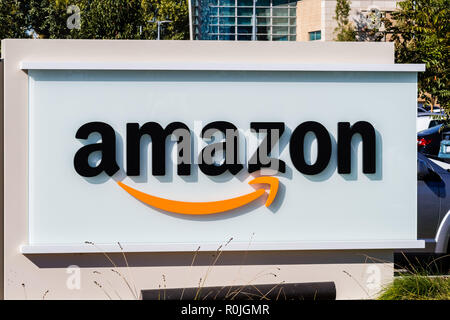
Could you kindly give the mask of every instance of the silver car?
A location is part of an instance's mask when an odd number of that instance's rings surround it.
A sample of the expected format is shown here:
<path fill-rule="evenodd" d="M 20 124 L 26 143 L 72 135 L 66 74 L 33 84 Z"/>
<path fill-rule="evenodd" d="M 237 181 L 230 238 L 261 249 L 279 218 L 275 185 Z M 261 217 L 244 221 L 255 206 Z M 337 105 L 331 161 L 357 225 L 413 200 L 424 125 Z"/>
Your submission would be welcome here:
<path fill-rule="evenodd" d="M 420 153 L 418 153 L 417 171 L 418 203 L 418 238 L 425 240 L 426 245 L 425 252 L 444 253 L 449 253 L 450 221 L 450 172 L 446 169 L 438 165 Z"/>

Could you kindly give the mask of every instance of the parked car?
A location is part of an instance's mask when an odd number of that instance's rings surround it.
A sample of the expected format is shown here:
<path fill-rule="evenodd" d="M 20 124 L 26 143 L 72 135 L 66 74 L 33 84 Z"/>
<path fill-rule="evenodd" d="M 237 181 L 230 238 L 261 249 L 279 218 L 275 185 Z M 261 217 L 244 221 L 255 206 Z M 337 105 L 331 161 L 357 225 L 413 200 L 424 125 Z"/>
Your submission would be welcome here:
<path fill-rule="evenodd" d="M 425 110 L 427 112 L 431 112 L 431 106 L 428 104 L 418 103 L 418 110 L 419 108 Z M 433 112 L 437 112 L 438 113 L 442 112 L 441 108 L 438 106 L 434 106 L 433 108 Z"/>
<path fill-rule="evenodd" d="M 419 106 L 418 106 L 417 110 L 418 114 L 421 113 L 426 113 L 429 111 L 424 108 Z"/>
<path fill-rule="evenodd" d="M 418 229 L 418 238 L 425 240 L 426 248 L 424 251 L 438 253 L 449 253 L 450 223 L 450 174 L 449 169 L 444 169 L 445 166 L 450 167 L 447 163 L 442 163 L 442 166 L 438 165 L 439 161 L 434 161 L 429 159 L 422 154 L 418 153 L 417 167 L 418 209 L 417 225 Z"/>
<path fill-rule="evenodd" d="M 416 128 L 417 132 L 419 132 L 435 126 L 443 123 L 446 122 L 442 119 L 437 118 L 437 116 L 441 116 L 443 114 L 432 112 L 434 113 L 428 112 L 418 112 L 417 117 L 416 124 Z"/>
<path fill-rule="evenodd" d="M 441 125 L 434 126 L 428 129 L 426 129 L 417 133 L 417 140 L 418 152 L 419 152 L 428 156 L 433 156 L 437 157 L 439 153 L 440 145 L 442 138 L 442 133 L 445 129 L 445 125 L 439 124 Z"/>

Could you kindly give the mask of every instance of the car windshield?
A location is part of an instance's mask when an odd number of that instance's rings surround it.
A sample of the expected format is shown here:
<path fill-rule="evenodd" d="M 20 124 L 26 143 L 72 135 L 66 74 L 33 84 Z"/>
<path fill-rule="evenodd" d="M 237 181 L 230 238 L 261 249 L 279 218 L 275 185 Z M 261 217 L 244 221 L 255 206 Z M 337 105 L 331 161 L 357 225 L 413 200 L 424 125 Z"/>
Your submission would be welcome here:
<path fill-rule="evenodd" d="M 444 120 L 431 120 L 429 124 L 429 128 L 436 126 L 440 124 L 444 123 Z"/>

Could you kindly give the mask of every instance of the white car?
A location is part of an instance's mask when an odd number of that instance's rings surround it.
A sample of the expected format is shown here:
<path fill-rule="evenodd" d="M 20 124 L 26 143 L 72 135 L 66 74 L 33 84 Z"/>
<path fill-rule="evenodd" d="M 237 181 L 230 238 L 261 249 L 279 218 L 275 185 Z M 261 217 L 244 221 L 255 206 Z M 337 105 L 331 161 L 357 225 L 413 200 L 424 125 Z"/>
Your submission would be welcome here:
<path fill-rule="evenodd" d="M 439 113 L 421 112 L 418 112 L 416 124 L 417 128 L 417 132 L 419 132 L 435 126 L 444 123 L 444 120 L 438 118 L 435 116 L 439 116 L 443 115 Z"/>
<path fill-rule="evenodd" d="M 431 112 L 431 108 L 430 106 L 426 106 L 426 107 L 422 104 L 418 104 L 417 109 L 418 107 L 418 112 Z M 433 112 L 438 113 L 444 112 L 443 111 L 440 107 L 436 106 L 433 107 Z"/>

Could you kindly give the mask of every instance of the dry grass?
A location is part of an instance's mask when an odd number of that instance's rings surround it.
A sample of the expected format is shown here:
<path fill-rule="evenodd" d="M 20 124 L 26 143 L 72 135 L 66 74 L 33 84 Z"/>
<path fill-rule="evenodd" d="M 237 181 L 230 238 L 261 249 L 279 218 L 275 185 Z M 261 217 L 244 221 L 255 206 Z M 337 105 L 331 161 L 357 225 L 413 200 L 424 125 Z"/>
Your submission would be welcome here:
<path fill-rule="evenodd" d="M 128 276 L 131 280 L 118 271 L 118 267 L 111 257 L 93 242 L 87 241 L 85 243 L 96 247 L 112 265 L 110 271 L 119 276 L 123 281 L 131 293 L 134 299 L 139 300 L 141 296 L 138 291 L 134 282 L 126 255 L 121 244 L 118 241 L 118 245 L 121 251 L 128 272 Z M 227 242 L 219 246 L 212 256 L 212 261 L 207 270 L 204 276 L 200 278 L 194 299 L 195 300 L 205 299 L 209 297 L 210 293 L 202 294 L 204 290 L 208 290 L 205 286 L 208 277 L 219 260 L 224 250 L 233 239 L 231 237 Z M 277 274 L 268 270 L 262 270 L 251 279 L 246 283 L 227 293 L 225 299 L 233 300 L 240 295 L 246 295 L 244 289 L 250 286 L 255 287 L 251 284 L 256 280 L 267 275 L 277 277 Z M 110 291 L 111 289 L 119 299 L 122 299 L 118 292 L 107 278 L 108 276 L 98 271 L 94 271 L 93 273 L 103 277 L 102 281 L 98 280 L 94 280 L 94 284 L 104 293 L 107 298 L 113 300 L 114 298 Z M 265 293 L 260 292 L 260 295 L 256 296 L 253 294 L 247 298 L 254 299 L 267 300 L 267 296 L 272 290 L 277 290 L 278 286 L 285 282 L 280 282 L 273 287 L 269 292 Z M 158 293 L 159 299 L 164 300 L 166 299 L 166 276 L 162 274 L 163 286 L 159 285 L 159 289 L 163 292 Z M 190 268 L 190 272 L 195 264 L 196 258 L 199 256 L 200 246 L 194 253 Z M 281 288 L 278 293 L 279 298 L 282 294 Z M 180 301 L 183 297 L 184 293 L 184 288 L 180 298 Z M 103 283 L 109 284 L 107 289 Z M 248 252 L 246 250 L 244 259 Z"/>

